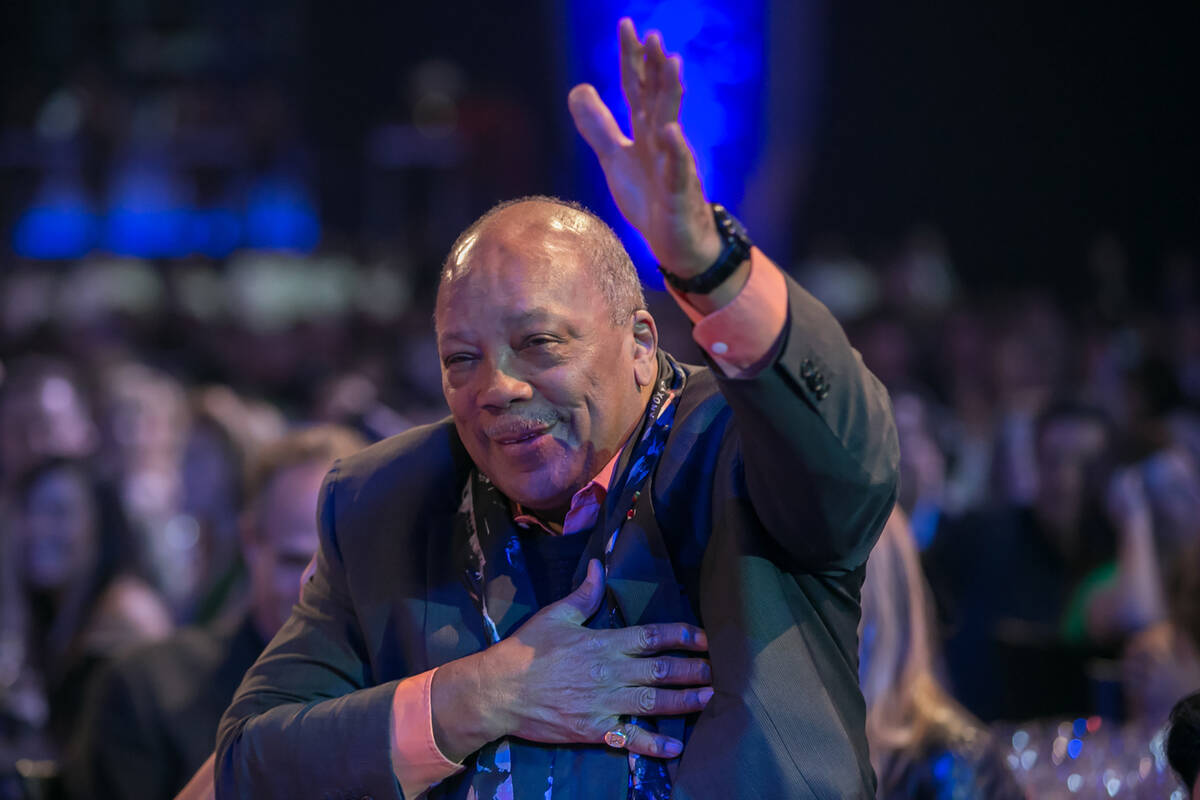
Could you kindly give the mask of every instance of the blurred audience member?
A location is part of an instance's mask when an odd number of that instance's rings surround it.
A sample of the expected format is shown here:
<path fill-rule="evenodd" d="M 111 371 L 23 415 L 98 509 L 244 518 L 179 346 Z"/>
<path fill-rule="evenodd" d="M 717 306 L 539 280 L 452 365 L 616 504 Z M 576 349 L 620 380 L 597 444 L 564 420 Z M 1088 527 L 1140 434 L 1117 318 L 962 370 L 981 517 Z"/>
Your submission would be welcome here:
<path fill-rule="evenodd" d="M 1070 389 L 1069 338 L 1065 320 L 1050 299 L 1043 294 L 1035 292 L 1019 299 L 1003 318 L 994 334 L 992 387 L 994 392 L 993 408 L 998 421 L 994 471 L 992 477 L 994 499 L 1001 503 L 1022 506 L 1034 503 L 1038 490 L 1039 462 L 1038 419 L 1048 409 L 1053 398 Z"/>
<path fill-rule="evenodd" d="M 193 523 L 180 515 L 182 497 L 181 466 L 191 418 L 184 387 L 170 375 L 137 362 L 125 362 L 106 368 L 101 379 L 101 426 L 104 437 L 105 468 L 117 485 L 125 511 L 149 558 L 155 582 L 164 595 L 177 619 L 184 618 L 198 585 L 198 533 Z"/>
<path fill-rule="evenodd" d="M 1141 474 L 1153 519 L 1154 539 L 1160 562 L 1163 566 L 1163 579 L 1169 582 L 1176 579 L 1173 572 L 1183 563 L 1180 556 L 1200 541 L 1200 474 L 1195 455 L 1185 447 L 1171 445 L 1147 457 L 1140 465 Z"/>
<path fill-rule="evenodd" d="M 1172 441 L 1170 415 L 1181 406 L 1184 397 L 1172 365 L 1163 358 L 1140 354 L 1137 360 L 1123 370 L 1120 376 L 1118 406 L 1122 411 L 1122 425 L 1135 457 L 1141 457 L 1170 448 Z"/>
<path fill-rule="evenodd" d="M 1154 538 L 1153 519 L 1140 472 L 1133 466 L 1116 471 L 1111 480 L 1106 502 L 1108 514 L 1117 535 L 1116 558 L 1098 564 L 1078 580 L 1064 616 L 1062 628 L 1067 641 L 1083 643 L 1119 644 L 1128 636 L 1161 621 L 1164 616 L 1161 575 Z"/>
<path fill-rule="evenodd" d="M 996 441 L 995 377 L 990 369 L 991 333 L 988 316 L 983 308 L 965 305 L 950 311 L 941 326 L 931 360 L 938 365 L 935 381 L 943 387 L 948 407 L 948 418 L 941 423 L 948 433 L 944 509 L 947 514 L 958 515 L 984 507 L 989 500 Z"/>
<path fill-rule="evenodd" d="M 1200 771 L 1200 691 L 1189 695 L 1178 701 L 1170 713 L 1169 732 L 1166 749 L 1170 765 L 1176 772 L 1187 787 L 1191 800 L 1200 800 L 1200 791 L 1197 787 L 1197 778 Z"/>
<path fill-rule="evenodd" d="M 1162 724 L 1176 700 L 1183 695 L 1200 690 L 1200 543 L 1194 543 L 1179 555 L 1166 588 L 1167 620 L 1151 627 L 1132 638 L 1125 649 L 1122 664 L 1127 716 L 1132 720 L 1140 720 L 1148 729 Z"/>
<path fill-rule="evenodd" d="M 167 636 L 172 626 L 170 614 L 154 590 L 138 575 L 136 550 L 132 548 L 118 503 L 98 482 L 86 462 L 59 458 L 44 462 L 28 471 L 16 487 L 16 538 L 13 544 L 19 613 L 5 616 L 19 626 L 4 634 L 5 685 L 2 701 L 6 727 L 33 742 L 43 738 L 52 754 L 74 727 L 87 679 L 96 667 L 134 644 Z"/>
<path fill-rule="evenodd" d="M 315 403 L 314 416 L 323 421 L 345 425 L 359 431 L 372 442 L 398 434 L 417 424 L 386 404 L 381 399 L 378 381 L 361 370 L 340 373 L 327 380 L 319 389 Z"/>
<path fill-rule="evenodd" d="M 872 762 L 879 779 L 879 798 L 952 798 L 991 800 L 1022 797 L 1021 791 L 981 725 L 944 691 L 934 674 L 935 650 L 927 592 L 914 539 L 903 510 L 895 509 L 868 561 L 863 589 L 860 647 L 860 679 L 867 705 L 867 730 Z"/>
<path fill-rule="evenodd" d="M 98 438 L 87 395 L 72 365 L 68 362 L 46 357 L 32 356 L 11 363 L 0 387 L 0 486 L 9 485 L 38 462 L 51 457 L 86 457 L 95 451 Z"/>
<path fill-rule="evenodd" d="M 1145 496 L 1136 505 L 1143 507 L 1134 516 L 1146 519 L 1124 527 L 1117 560 L 1108 568 L 1089 609 L 1089 628 L 1120 625 L 1134 634 L 1126 645 L 1122 661 L 1126 718 L 1149 729 L 1161 725 L 1176 698 L 1200 688 L 1200 530 L 1200 479 L 1189 451 L 1170 446 L 1150 456 L 1121 478 Z"/>
<path fill-rule="evenodd" d="M 917 392 L 903 391 L 891 395 L 901 451 L 900 469 L 901 473 L 899 504 L 908 515 L 919 548 L 924 549 L 933 538 L 944 507 L 946 480 L 946 460 L 933 428 L 929 403 Z"/>
<path fill-rule="evenodd" d="M 942 233 L 931 226 L 919 226 L 909 231 L 897 255 L 885 272 L 885 292 L 890 302 L 914 319 L 931 319 L 943 314 L 953 303 L 958 292 L 958 278 L 950 259 L 948 245 Z"/>
<path fill-rule="evenodd" d="M 211 754 L 219 720 L 246 670 L 286 620 L 298 594 L 302 574 L 317 548 L 316 510 L 320 486 L 333 461 L 359 450 L 365 443 L 355 432 L 339 427 L 322 425 L 295 433 L 263 448 L 251 469 L 245 495 L 247 501 L 241 520 L 241 548 L 250 578 L 249 609 L 233 623 L 183 629 L 169 639 L 132 652 L 99 677 L 91 691 L 67 767 L 68 785 L 74 797 L 148 800 L 173 797 Z"/>
<path fill-rule="evenodd" d="M 193 391 L 191 399 L 191 424 L 182 456 L 180 514 L 174 523 L 194 529 L 196 540 L 194 567 L 196 588 L 184 616 L 192 624 L 203 624 L 214 619 L 235 599 L 231 596 L 244 571 L 238 540 L 238 518 L 250 455 L 284 435 L 285 423 L 281 415 L 273 406 L 247 401 L 227 386 L 206 386 Z"/>
<path fill-rule="evenodd" d="M 1055 705 L 1086 703 L 1087 686 L 1082 674 L 1082 661 L 1064 649 L 1062 631 L 1071 600 L 1082 580 L 1098 566 L 1114 559 L 1116 534 L 1103 498 L 1108 481 L 1111 441 L 1110 426 L 1102 413 L 1081 405 L 1052 406 L 1035 421 L 1036 488 L 1032 505 L 1012 504 L 949 521 L 926 552 L 925 565 L 946 623 L 946 659 L 956 697 L 983 720 L 1031 717 L 1064 711 Z"/>

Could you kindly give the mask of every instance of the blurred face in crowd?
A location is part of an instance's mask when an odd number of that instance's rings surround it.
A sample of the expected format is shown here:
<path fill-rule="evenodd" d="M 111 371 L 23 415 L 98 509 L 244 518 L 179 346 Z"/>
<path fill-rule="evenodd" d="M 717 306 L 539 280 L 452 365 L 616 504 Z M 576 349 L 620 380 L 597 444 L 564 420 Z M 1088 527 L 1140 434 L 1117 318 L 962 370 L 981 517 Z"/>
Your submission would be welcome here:
<path fill-rule="evenodd" d="M 254 622 L 265 639 L 271 638 L 285 622 L 299 594 L 302 574 L 318 548 L 316 512 L 321 484 L 328 469 L 327 461 L 314 461 L 284 468 L 274 475 L 264 488 L 251 514 L 244 535 L 244 552 L 250 572 Z"/>
<path fill-rule="evenodd" d="M 1162 544 L 1174 550 L 1200 538 L 1200 472 L 1189 452 L 1180 448 L 1173 448 L 1156 454 L 1145 462 L 1143 473 L 1147 495 L 1155 515 L 1155 530 Z"/>
<path fill-rule="evenodd" d="M 919 396 L 912 393 L 902 392 L 896 394 L 893 399 L 894 416 L 901 447 L 901 485 L 899 501 L 903 508 L 912 509 L 918 500 L 935 502 L 941 499 L 945 481 L 945 459 L 930 427 L 927 406 Z"/>
<path fill-rule="evenodd" d="M 25 574 L 27 583 L 38 590 L 51 591 L 63 588 L 85 576 L 96 554 L 96 510 L 88 481 L 75 468 L 64 467 L 45 473 L 33 484 L 25 500 Z"/>
<path fill-rule="evenodd" d="M 1047 422 L 1042 429 L 1037 448 L 1038 472 L 1037 508 L 1040 517 L 1052 527 L 1061 530 L 1072 528 L 1078 523 L 1088 491 L 1096 485 L 1099 478 L 1096 473 L 1105 458 L 1108 442 L 1106 429 L 1100 422 L 1086 417 L 1063 416 Z"/>
<path fill-rule="evenodd" d="M 529 202 L 502 209 L 451 255 L 450 271 L 439 290 L 436 317 L 444 393 L 460 436 L 476 465 L 510 498 L 553 519 L 565 511 L 571 497 L 613 457 L 639 419 L 656 374 L 656 329 L 648 312 L 639 309 L 618 325 L 593 273 L 590 218 L 555 204 Z"/>
<path fill-rule="evenodd" d="M 96 434 L 85 399 L 75 384 L 65 376 L 51 373 L 9 390 L 0 403 L 0 471 L 7 477 L 17 476 L 44 457 L 74 457 L 87 455 L 95 445 Z"/>
<path fill-rule="evenodd" d="M 181 472 L 183 487 L 182 505 L 184 511 L 199 519 L 208 519 L 228 513 L 237 507 L 238 473 L 237 456 L 219 434 L 210 424 L 202 422 L 194 426 L 190 432 L 182 455 Z"/>
<path fill-rule="evenodd" d="M 153 468 L 171 468 L 181 455 L 189 415 L 182 386 L 169 377 L 155 373 L 137 364 L 117 367 L 109 377 L 107 424 L 119 457 L 121 471 L 126 473 Z"/>

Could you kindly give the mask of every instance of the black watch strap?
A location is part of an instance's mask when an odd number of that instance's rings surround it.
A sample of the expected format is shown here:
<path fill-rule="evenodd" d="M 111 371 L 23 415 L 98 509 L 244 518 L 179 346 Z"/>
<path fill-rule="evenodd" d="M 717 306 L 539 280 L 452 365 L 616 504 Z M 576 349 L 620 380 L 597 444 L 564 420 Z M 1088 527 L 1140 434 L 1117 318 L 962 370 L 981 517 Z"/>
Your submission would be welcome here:
<path fill-rule="evenodd" d="M 657 265 L 667 283 L 677 291 L 692 294 L 708 294 L 730 277 L 740 264 L 750 256 L 752 244 L 743 225 L 720 204 L 712 203 L 711 207 L 718 231 L 724 243 L 723 249 L 713 264 L 704 272 L 688 278 L 682 278 Z"/>

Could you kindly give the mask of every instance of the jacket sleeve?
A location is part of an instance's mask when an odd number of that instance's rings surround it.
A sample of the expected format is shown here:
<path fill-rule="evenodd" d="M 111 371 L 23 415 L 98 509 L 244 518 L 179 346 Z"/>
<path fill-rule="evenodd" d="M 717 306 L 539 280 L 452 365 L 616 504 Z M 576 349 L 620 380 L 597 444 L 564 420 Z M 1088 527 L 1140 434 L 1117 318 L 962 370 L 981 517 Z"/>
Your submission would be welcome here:
<path fill-rule="evenodd" d="M 806 571 L 849 571 L 864 563 L 895 501 L 898 478 L 899 447 L 889 399 L 885 388 L 865 365 L 828 309 L 793 280 L 785 276 L 788 317 L 773 359 L 747 377 L 727 377 L 716 368 L 721 392 L 734 412 L 733 429 L 751 503 L 767 531 Z"/>
<path fill-rule="evenodd" d="M 390 708 L 397 681 L 373 685 L 359 622 L 350 600 L 336 533 L 338 470 L 336 464 L 324 482 L 318 514 L 320 541 L 315 574 L 304 587 L 288 621 L 245 676 L 219 726 L 216 753 L 216 794 L 218 798 L 402 798 L 402 792 L 392 770 L 390 755 Z"/>

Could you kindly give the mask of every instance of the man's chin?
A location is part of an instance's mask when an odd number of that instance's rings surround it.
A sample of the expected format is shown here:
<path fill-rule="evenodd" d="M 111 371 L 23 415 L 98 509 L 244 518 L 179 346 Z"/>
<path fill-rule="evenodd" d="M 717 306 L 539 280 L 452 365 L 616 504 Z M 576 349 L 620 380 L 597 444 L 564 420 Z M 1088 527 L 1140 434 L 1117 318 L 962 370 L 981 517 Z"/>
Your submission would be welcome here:
<path fill-rule="evenodd" d="M 570 459 L 564 458 L 564 453 L 542 453 L 542 458 L 535 461 L 522 455 L 515 457 L 507 457 L 515 454 L 503 453 L 493 453 L 486 473 L 508 498 L 527 508 L 537 510 L 549 510 L 560 506 L 567 507 L 578 488 L 567 476 L 583 470 L 570 468 Z"/>
<path fill-rule="evenodd" d="M 550 495 L 522 491 L 518 489 L 512 492 L 506 491 L 502 485 L 501 490 L 513 501 L 520 504 L 522 508 L 536 513 L 550 520 L 556 513 L 561 512 L 560 516 L 564 515 L 569 508 L 573 492 L 566 492 Z"/>
<path fill-rule="evenodd" d="M 488 475 L 496 485 L 510 500 L 519 504 L 524 508 L 541 514 L 553 512 L 558 509 L 567 510 L 574 494 L 574 488 L 564 486 L 543 474 L 536 473 L 510 474 Z"/>

